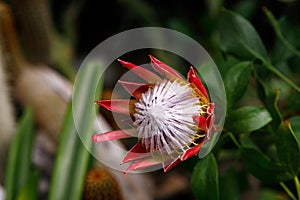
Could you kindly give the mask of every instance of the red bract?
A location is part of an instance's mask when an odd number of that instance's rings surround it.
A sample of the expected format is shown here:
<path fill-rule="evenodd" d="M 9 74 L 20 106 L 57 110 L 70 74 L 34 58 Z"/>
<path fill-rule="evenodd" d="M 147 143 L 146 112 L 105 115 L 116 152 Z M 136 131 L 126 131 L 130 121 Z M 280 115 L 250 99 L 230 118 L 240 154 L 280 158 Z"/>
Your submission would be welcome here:
<path fill-rule="evenodd" d="M 111 111 L 127 115 L 133 120 L 132 129 L 111 131 L 106 133 L 93 135 L 93 142 L 101 142 L 132 137 L 137 137 L 138 141 L 127 153 L 121 163 L 133 162 L 124 173 L 133 170 L 143 169 L 155 165 L 162 164 L 165 172 L 173 167 L 180 162 L 185 160 L 190 157 L 198 154 L 203 144 L 209 140 L 212 132 L 214 131 L 214 104 L 211 103 L 206 89 L 199 78 L 193 67 L 191 67 L 186 80 L 179 75 L 174 69 L 150 55 L 151 65 L 161 76 L 134 64 L 120 60 L 118 61 L 124 66 L 149 83 L 142 83 L 119 81 L 134 99 L 104 100 L 96 101 L 96 103 Z"/>

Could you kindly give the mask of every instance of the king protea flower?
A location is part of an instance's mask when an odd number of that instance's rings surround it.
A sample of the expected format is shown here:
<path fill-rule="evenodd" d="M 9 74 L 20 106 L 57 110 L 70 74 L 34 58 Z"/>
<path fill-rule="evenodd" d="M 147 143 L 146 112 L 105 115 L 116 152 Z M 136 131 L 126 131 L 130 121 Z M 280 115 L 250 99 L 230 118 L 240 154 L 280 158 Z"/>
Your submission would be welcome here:
<path fill-rule="evenodd" d="M 129 69 L 148 83 L 143 83 L 119 81 L 126 90 L 131 94 L 132 98 L 128 99 L 110 100 L 104 100 L 96 101 L 96 103 L 111 111 L 128 115 L 132 120 L 132 129 L 120 130 L 116 130 L 106 133 L 93 135 L 93 142 L 102 142 L 110 140 L 133 137 L 137 137 L 137 142 L 127 153 L 121 163 L 133 162 L 124 173 L 133 170 L 143 169 L 155 165 L 162 164 L 165 172 L 173 167 L 180 162 L 185 160 L 190 157 L 198 154 L 202 145 L 210 139 L 210 135 L 214 130 L 214 104 L 210 102 L 208 93 L 195 71 L 193 67 L 191 67 L 186 79 L 182 78 L 174 69 L 150 55 L 151 65 L 161 76 L 158 75 L 146 69 L 128 62 L 118 60 L 123 66 Z"/>

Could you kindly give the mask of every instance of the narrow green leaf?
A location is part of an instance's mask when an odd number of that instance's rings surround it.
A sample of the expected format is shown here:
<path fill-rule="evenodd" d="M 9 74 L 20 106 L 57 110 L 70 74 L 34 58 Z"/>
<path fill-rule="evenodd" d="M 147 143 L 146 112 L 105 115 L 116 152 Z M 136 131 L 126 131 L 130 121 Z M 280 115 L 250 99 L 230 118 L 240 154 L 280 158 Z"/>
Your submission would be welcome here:
<path fill-rule="evenodd" d="M 250 22 L 241 16 L 231 11 L 225 9 L 221 12 L 220 21 L 220 37 L 221 47 L 224 52 L 231 54 L 243 60 L 253 60 L 253 58 L 258 58 L 256 59 L 267 61 L 269 60 L 267 52 L 261 39 L 254 27 L 250 23 Z"/>
<path fill-rule="evenodd" d="M 272 118 L 269 112 L 265 109 L 261 107 L 251 106 L 245 106 L 233 111 L 233 112 L 229 113 L 227 127 L 231 132 L 236 133 L 244 133 L 249 132 L 260 129 L 261 128 L 268 124 L 272 119 Z"/>
<path fill-rule="evenodd" d="M 231 67 L 227 72 L 224 79 L 224 83 L 226 91 L 227 103 L 227 108 L 230 108 L 231 106 L 236 105 L 237 101 L 242 97 L 246 90 L 251 76 L 252 67 L 252 63 L 250 62 L 241 62 Z"/>
<path fill-rule="evenodd" d="M 235 168 L 229 168 L 225 173 L 220 176 L 220 199 L 223 200 L 238 200 L 239 198 L 239 189 L 238 176 L 237 172 Z"/>
<path fill-rule="evenodd" d="M 24 114 L 21 119 L 18 126 L 16 134 L 13 140 L 9 151 L 7 168 L 6 169 L 6 178 L 5 182 L 6 194 L 6 200 L 11 200 L 15 199 L 17 194 L 25 183 L 29 175 L 32 162 L 32 152 L 34 131 L 33 130 L 33 111 L 30 109 L 26 109 Z"/>
<path fill-rule="evenodd" d="M 246 165 L 249 172 L 259 179 L 266 182 L 276 182 L 285 181 L 293 179 L 293 175 L 288 172 L 285 167 L 284 167 L 279 164 L 272 161 L 266 156 L 258 150 L 257 149 L 249 148 L 243 148 L 242 150 L 242 154 Z"/>
<path fill-rule="evenodd" d="M 270 113 L 273 119 L 271 123 L 273 130 L 275 130 L 276 131 L 282 121 L 282 117 L 277 106 L 277 102 L 279 97 L 279 90 L 275 90 L 271 92 L 270 92 L 263 101 L 266 107 Z"/>
<path fill-rule="evenodd" d="M 276 148 L 278 157 L 282 164 L 284 166 L 288 168 L 291 174 L 295 176 L 297 176 L 300 171 L 300 144 L 293 130 L 292 129 L 289 121 L 283 121 L 279 127 L 275 135 Z"/>
<path fill-rule="evenodd" d="M 39 184 L 38 186 L 40 176 L 38 171 L 33 171 L 28 178 L 27 182 L 25 184 L 22 188 L 20 192 L 18 194 L 17 200 L 29 200 L 27 199 L 33 200 L 38 199 L 38 194 Z"/>
<path fill-rule="evenodd" d="M 219 198 L 219 191 L 218 172 L 217 161 L 212 153 L 210 153 L 210 154 L 198 161 L 197 165 L 196 165 L 192 174 L 191 183 L 192 190 L 197 199 L 211 199 L 218 200 Z"/>
<path fill-rule="evenodd" d="M 93 126 L 96 116 L 94 106 L 94 101 L 99 98 L 100 91 L 94 94 L 97 88 L 99 75 L 102 69 L 97 63 L 89 63 L 81 68 L 80 72 L 77 76 L 73 97 L 73 102 L 69 104 L 62 131 L 54 168 L 49 195 L 49 200 L 63 200 L 68 199 L 77 200 L 81 199 L 85 173 L 86 172 L 90 155 L 85 147 L 89 148 L 92 144 L 91 135 L 93 131 Z M 84 146 L 77 133 L 78 132 L 86 140 L 85 145 L 89 146 Z M 75 114 L 74 109 L 76 112 L 76 117 Z"/>

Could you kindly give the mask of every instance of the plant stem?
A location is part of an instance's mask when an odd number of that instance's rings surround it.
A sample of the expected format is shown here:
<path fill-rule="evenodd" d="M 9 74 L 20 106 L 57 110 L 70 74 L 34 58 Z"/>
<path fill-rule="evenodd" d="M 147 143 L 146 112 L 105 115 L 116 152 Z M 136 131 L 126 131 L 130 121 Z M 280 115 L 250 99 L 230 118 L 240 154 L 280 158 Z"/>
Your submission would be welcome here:
<path fill-rule="evenodd" d="M 289 85 L 296 90 L 296 91 L 300 93 L 300 87 L 299 87 L 288 78 L 280 72 L 272 65 L 266 61 L 263 61 L 263 64 L 272 72 L 280 78 Z"/>
<path fill-rule="evenodd" d="M 236 139 L 232 132 L 227 132 L 227 133 L 230 137 L 234 143 L 238 148 L 241 148 L 241 146 L 237 140 Z"/>
<path fill-rule="evenodd" d="M 298 195 L 298 199 L 300 200 L 300 185 L 299 180 L 297 176 L 294 177 L 294 178 L 296 189 Z"/>
<path fill-rule="evenodd" d="M 284 37 L 281 30 L 279 25 L 274 16 L 265 6 L 263 9 L 274 30 L 276 34 L 279 39 L 283 44 L 285 46 L 293 53 L 297 56 L 300 57 L 300 52 L 285 38 Z"/>
<path fill-rule="evenodd" d="M 286 193 L 290 196 L 292 200 L 297 200 L 297 199 L 294 195 L 289 189 L 283 182 L 280 182 L 281 187 L 285 190 Z"/>
<path fill-rule="evenodd" d="M 300 93 L 300 87 L 299 87 L 288 78 L 279 71 L 267 60 L 252 49 L 247 46 L 244 42 L 240 41 L 241 43 L 253 56 L 261 61 L 262 61 L 264 67 L 265 67 L 270 70 L 270 71 L 276 75 L 293 88 L 298 92 Z"/>

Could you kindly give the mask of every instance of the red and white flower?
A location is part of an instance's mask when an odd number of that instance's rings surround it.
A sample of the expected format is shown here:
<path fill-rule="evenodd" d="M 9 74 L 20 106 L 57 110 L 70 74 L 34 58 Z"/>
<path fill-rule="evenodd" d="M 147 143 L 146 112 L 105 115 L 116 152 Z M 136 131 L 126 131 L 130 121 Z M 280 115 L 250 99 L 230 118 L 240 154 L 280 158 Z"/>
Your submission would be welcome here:
<path fill-rule="evenodd" d="M 191 67 L 186 80 L 179 75 L 174 69 L 150 55 L 151 65 L 161 76 L 134 64 L 120 60 L 118 61 L 124 66 L 149 83 L 142 83 L 119 81 L 134 99 L 104 100 L 96 101 L 96 103 L 111 111 L 129 115 L 133 122 L 132 124 L 133 128 L 128 130 L 117 130 L 101 134 L 97 134 L 93 135 L 93 142 L 102 142 L 110 140 L 133 137 L 137 137 L 138 141 L 127 153 L 121 163 L 133 162 L 125 172 L 141 169 L 160 164 L 162 164 L 165 172 L 173 167 L 180 162 L 185 160 L 190 157 L 198 154 L 202 145 L 210 139 L 210 135 L 214 130 L 214 104 L 210 102 L 208 93 L 195 71 L 193 67 Z"/>

